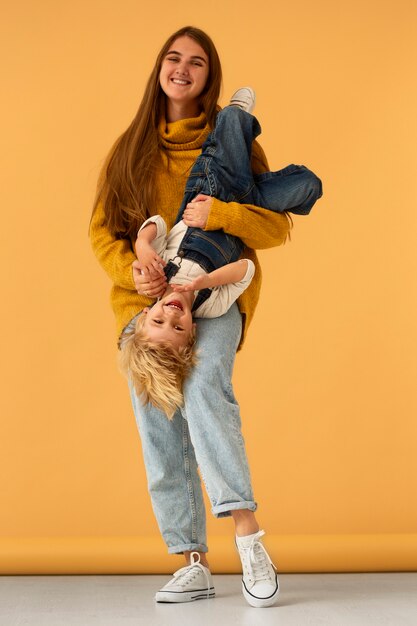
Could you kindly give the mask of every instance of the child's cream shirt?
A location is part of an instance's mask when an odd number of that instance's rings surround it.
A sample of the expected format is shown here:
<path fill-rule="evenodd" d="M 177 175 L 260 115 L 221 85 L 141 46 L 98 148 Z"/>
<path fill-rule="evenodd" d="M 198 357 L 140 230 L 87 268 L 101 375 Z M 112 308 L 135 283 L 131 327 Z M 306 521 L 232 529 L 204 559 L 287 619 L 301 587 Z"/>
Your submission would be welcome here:
<path fill-rule="evenodd" d="M 246 259 L 248 266 L 245 276 L 238 282 L 212 288 L 210 297 L 193 313 L 195 317 L 213 318 L 218 317 L 226 313 L 232 304 L 249 285 L 254 275 L 255 266 L 251 259 Z M 152 222 L 156 224 L 157 234 L 151 245 L 160 257 L 167 262 L 171 260 L 178 264 L 180 260 L 176 255 L 187 228 L 183 220 L 174 225 L 172 229 L 167 234 L 167 226 L 162 216 L 157 215 L 151 217 L 144 222 L 140 229 L 141 230 L 148 224 Z M 170 282 L 183 285 L 191 282 L 198 276 L 206 272 L 196 261 L 183 258 L 177 273 Z"/>

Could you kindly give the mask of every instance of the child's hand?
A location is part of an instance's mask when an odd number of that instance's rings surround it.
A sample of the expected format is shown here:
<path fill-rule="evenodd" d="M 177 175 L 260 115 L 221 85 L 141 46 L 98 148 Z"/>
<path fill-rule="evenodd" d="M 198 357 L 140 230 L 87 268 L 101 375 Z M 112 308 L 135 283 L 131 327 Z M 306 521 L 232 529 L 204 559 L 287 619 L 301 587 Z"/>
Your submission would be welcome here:
<path fill-rule="evenodd" d="M 175 292 L 197 291 L 198 290 L 203 289 L 210 286 L 209 283 L 208 274 L 198 276 L 195 280 L 185 285 L 173 284 L 171 283 L 170 285 Z"/>
<path fill-rule="evenodd" d="M 186 208 L 183 214 L 183 220 L 186 225 L 190 227 L 196 227 L 204 229 L 206 226 L 213 201 L 213 197 L 203 194 L 199 194 L 192 202 L 187 204 Z"/>
<path fill-rule="evenodd" d="M 152 274 L 164 275 L 163 267 L 166 265 L 165 261 L 159 256 L 148 242 L 136 240 L 135 249 L 138 261 L 137 267 L 142 270 L 145 270 Z"/>

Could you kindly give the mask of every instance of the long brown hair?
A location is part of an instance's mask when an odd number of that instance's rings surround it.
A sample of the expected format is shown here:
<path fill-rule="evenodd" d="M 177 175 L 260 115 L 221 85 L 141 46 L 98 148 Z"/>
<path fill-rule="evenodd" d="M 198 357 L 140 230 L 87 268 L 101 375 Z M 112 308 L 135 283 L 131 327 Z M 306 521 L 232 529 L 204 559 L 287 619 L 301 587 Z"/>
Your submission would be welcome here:
<path fill-rule="evenodd" d="M 153 70 L 148 80 L 144 95 L 135 117 L 128 128 L 118 139 L 112 148 L 100 175 L 93 210 L 102 202 L 108 228 L 114 236 L 135 238 L 139 227 L 148 216 L 150 207 L 154 205 L 154 177 L 159 158 L 159 152 L 162 148 L 157 130 L 160 118 L 165 109 L 165 95 L 159 83 L 159 76 L 163 60 L 176 38 L 187 36 L 195 40 L 208 56 L 209 73 L 205 87 L 200 97 L 201 106 L 205 113 L 210 127 L 214 127 L 222 76 L 220 60 L 214 44 L 208 35 L 198 28 L 186 26 L 172 34 L 160 50 Z"/>

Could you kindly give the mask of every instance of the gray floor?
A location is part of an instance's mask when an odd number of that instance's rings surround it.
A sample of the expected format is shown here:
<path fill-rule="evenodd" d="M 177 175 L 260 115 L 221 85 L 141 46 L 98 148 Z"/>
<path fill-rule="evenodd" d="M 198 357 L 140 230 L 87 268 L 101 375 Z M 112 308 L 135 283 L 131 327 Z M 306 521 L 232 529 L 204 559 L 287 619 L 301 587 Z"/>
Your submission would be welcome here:
<path fill-rule="evenodd" d="M 100 576 L 0 576 L 0 626 L 108 626 L 159 625 L 204 626 L 208 625 L 273 626 L 386 626 L 417 626 L 417 573 L 341 574 L 280 574 L 281 595 L 278 606 L 258 610 L 247 605 L 240 591 L 240 575 L 213 575 L 216 593 L 215 599 L 180 604 L 155 604 L 153 597 L 156 590 L 168 580 L 169 576 L 104 575 Z"/>

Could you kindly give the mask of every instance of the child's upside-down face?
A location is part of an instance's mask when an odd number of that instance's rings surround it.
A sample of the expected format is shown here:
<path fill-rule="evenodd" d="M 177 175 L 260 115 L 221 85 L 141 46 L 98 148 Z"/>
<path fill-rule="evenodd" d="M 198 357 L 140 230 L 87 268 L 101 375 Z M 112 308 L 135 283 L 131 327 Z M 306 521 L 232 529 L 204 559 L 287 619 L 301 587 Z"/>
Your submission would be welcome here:
<path fill-rule="evenodd" d="M 168 342 L 177 350 L 188 345 L 194 326 L 189 298 L 181 293 L 171 293 L 155 303 L 151 308 L 147 307 L 143 310 L 143 314 L 146 316 L 143 323 L 143 329 L 149 340 L 157 343 Z"/>

